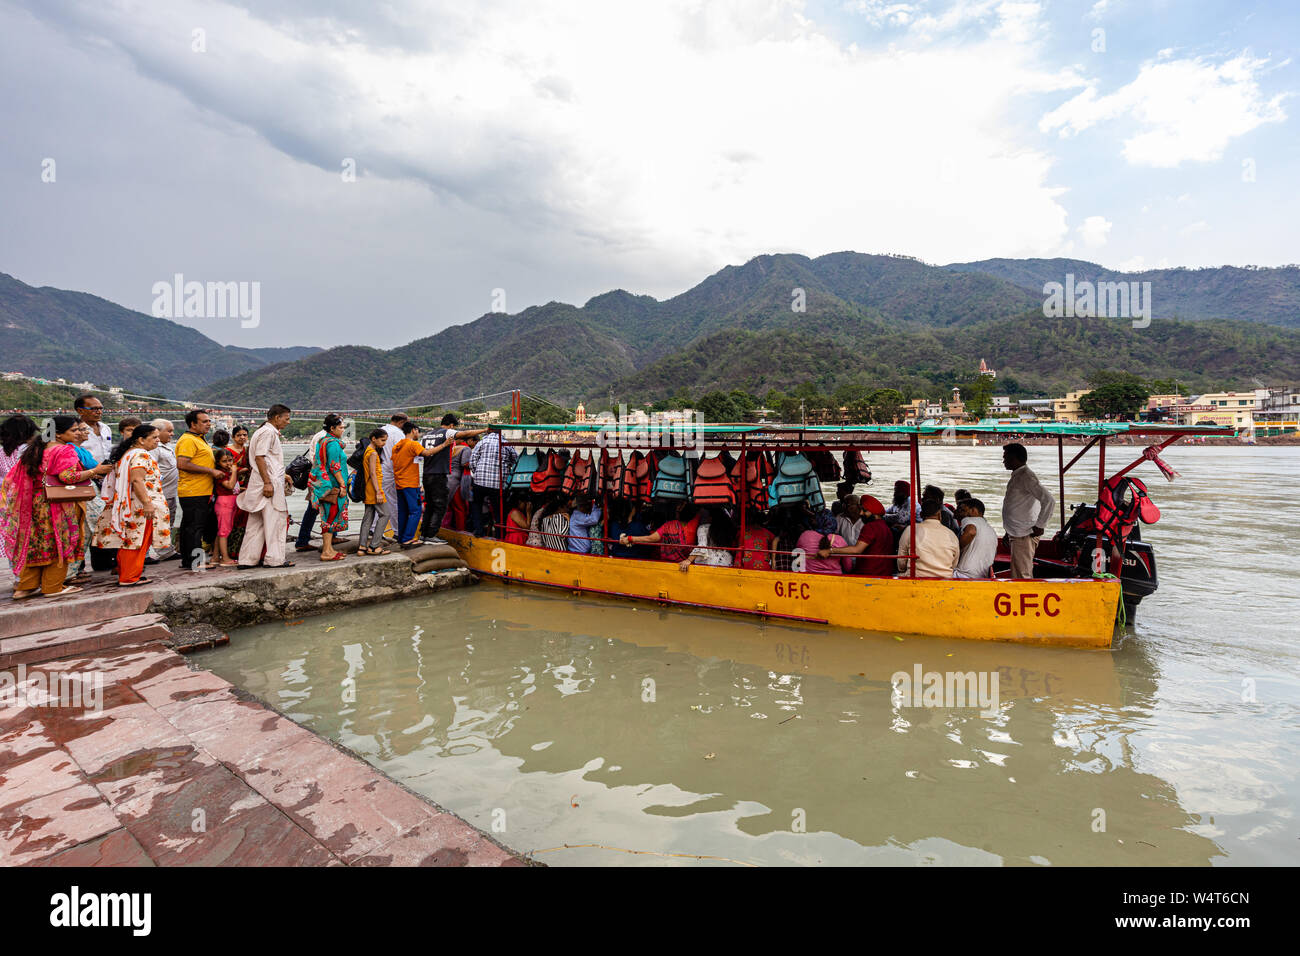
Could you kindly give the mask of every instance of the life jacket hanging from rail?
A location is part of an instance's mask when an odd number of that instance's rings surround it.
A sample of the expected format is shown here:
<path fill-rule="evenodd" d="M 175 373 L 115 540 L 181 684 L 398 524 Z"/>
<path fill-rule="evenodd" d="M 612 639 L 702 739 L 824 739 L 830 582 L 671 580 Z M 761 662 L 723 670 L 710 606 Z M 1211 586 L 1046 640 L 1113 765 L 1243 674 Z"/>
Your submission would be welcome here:
<path fill-rule="evenodd" d="M 812 502 L 812 489 L 816 489 L 816 498 L 821 499 L 820 484 L 811 462 L 803 453 L 792 453 L 782 452 L 777 454 L 776 473 L 769 486 L 768 495 L 768 507 L 772 508 L 807 501 Z"/>
<path fill-rule="evenodd" d="M 1160 511 L 1148 494 L 1145 484 L 1138 477 L 1120 476 L 1108 480 L 1103 486 L 1098 502 L 1094 523 L 1098 532 L 1105 535 L 1118 545 L 1127 539 L 1135 523 L 1139 520 L 1145 524 L 1152 524 L 1160 519 Z"/>
<path fill-rule="evenodd" d="M 533 475 L 544 466 L 545 453 L 539 449 L 535 451 L 521 454 L 511 472 L 507 487 L 509 491 L 518 492 L 530 490 Z"/>
<path fill-rule="evenodd" d="M 530 490 L 537 494 L 549 494 L 559 492 L 562 488 L 565 473 L 567 469 L 568 459 L 568 451 L 556 451 L 548 454 L 545 466 L 534 473 L 530 482 Z"/>
<path fill-rule="evenodd" d="M 597 474 L 595 464 L 587 451 L 579 450 L 571 457 L 563 479 L 562 488 L 565 495 L 586 495 L 595 493 Z"/>
<path fill-rule="evenodd" d="M 737 499 L 728 474 L 726 464 L 720 456 L 703 458 L 695 472 L 692 500 L 699 505 L 734 504 Z"/>
<path fill-rule="evenodd" d="M 653 460 L 655 473 L 652 485 L 651 498 L 666 500 L 690 500 L 692 489 L 692 474 L 687 460 L 680 454 L 673 452 L 654 453 L 650 456 Z"/>

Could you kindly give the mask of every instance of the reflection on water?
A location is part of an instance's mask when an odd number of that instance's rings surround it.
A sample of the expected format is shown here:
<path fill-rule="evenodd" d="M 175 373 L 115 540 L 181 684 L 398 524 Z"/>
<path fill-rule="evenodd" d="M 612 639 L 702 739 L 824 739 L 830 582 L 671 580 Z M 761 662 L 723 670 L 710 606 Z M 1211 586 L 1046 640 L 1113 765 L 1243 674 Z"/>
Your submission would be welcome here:
<path fill-rule="evenodd" d="M 1196 448 L 1167 456 L 1188 478 L 1152 489 L 1166 517 L 1146 535 L 1157 546 L 1163 589 L 1141 607 L 1138 626 L 1113 652 L 995 645 L 739 620 L 721 615 L 581 599 L 489 583 L 462 591 L 242 631 L 201 661 L 214 670 L 475 824 L 522 852 L 591 843 L 538 855 L 549 864 L 695 864 L 700 856 L 752 863 L 1130 864 L 1295 863 L 1297 846 L 1295 761 L 1300 728 L 1294 643 L 1296 547 L 1270 530 L 1276 500 L 1293 500 L 1300 488 L 1290 450 Z M 996 671 L 1002 704 L 997 714 L 899 706 L 889 678 L 918 665 L 925 671 Z M 990 449 L 925 449 L 922 476 L 951 490 L 962 484 L 996 509 L 1004 476 Z M 884 488 L 906 464 L 880 455 L 871 461 Z M 1083 477 L 1068 488 L 1070 501 L 1087 497 Z M 633 856 L 606 847 L 684 856 Z"/>

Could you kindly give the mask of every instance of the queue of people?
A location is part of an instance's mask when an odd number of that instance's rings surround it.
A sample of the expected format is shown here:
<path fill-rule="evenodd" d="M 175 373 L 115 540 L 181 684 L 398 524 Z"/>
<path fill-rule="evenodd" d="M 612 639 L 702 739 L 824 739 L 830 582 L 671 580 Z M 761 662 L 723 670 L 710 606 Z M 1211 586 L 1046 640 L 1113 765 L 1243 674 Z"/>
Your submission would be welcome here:
<path fill-rule="evenodd" d="M 853 482 L 840 483 L 833 506 L 812 508 L 807 501 L 761 510 L 750 503 L 742 519 L 735 505 L 572 494 L 506 493 L 518 454 L 495 428 L 463 429 L 453 413 L 425 433 L 403 413 L 367 434 L 350 456 L 344 445 L 345 421 L 331 412 L 308 444 L 307 502 L 296 550 L 311 550 L 310 535 L 319 522 L 321 562 L 343 560 L 335 544 L 348 527 L 348 501 L 364 504 L 358 554 L 381 555 L 438 539 L 442 526 L 552 551 L 675 562 L 684 573 L 695 565 L 832 574 L 907 575 L 928 578 L 989 578 L 999 544 L 982 502 L 961 488 L 950 507 L 941 488 L 927 484 L 917 497 L 907 481 L 896 482 L 889 506 L 870 494 L 853 495 Z M 243 425 L 206 437 L 213 426 L 206 410 L 189 410 L 178 441 L 171 421 L 122 419 L 114 446 L 99 400 L 87 394 L 75 402 L 76 416 L 55 416 L 43 430 L 24 414 L 0 422 L 0 545 L 15 577 L 14 599 L 75 593 L 98 570 L 116 566 L 119 587 L 147 584 L 146 565 L 179 558 L 182 567 L 287 567 L 288 497 L 295 487 L 285 465 L 281 434 L 293 416 L 287 405 L 273 405 L 252 435 Z M 1001 509 L 1015 578 L 1033 577 L 1034 551 L 1057 504 L 1029 467 L 1023 444 L 1004 446 L 1003 465 L 1011 472 Z"/>

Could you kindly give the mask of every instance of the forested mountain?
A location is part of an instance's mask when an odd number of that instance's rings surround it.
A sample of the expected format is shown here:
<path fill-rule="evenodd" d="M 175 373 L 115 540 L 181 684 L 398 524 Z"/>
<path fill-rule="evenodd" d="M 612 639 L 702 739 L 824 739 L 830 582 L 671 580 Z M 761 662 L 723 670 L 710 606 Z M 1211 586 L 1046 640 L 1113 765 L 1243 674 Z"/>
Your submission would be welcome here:
<path fill-rule="evenodd" d="M 279 401 L 306 408 L 442 404 L 517 387 L 568 405 L 580 400 L 650 402 L 686 392 L 741 388 L 757 395 L 811 381 L 827 392 L 845 384 L 897 387 L 910 395 L 937 395 L 972 377 L 981 357 L 999 370 L 998 391 L 1018 395 L 1058 392 L 1082 384 L 1086 372 L 1099 366 L 1181 381 L 1193 390 L 1300 379 L 1300 330 L 1277 327 L 1295 322 L 1285 305 L 1296 296 L 1296 269 L 1161 270 L 1125 278 L 1152 277 L 1156 319 L 1149 328 L 1135 330 L 1127 319 L 1044 319 L 1042 282 L 1119 277 L 1080 260 L 996 260 L 939 267 L 908 258 L 842 252 L 814 258 L 789 254 L 759 256 L 740 266 L 728 266 L 681 294 L 662 301 L 616 289 L 578 306 L 553 302 L 512 315 L 492 313 L 388 351 L 353 344 L 324 350 L 248 350 L 219 346 L 192 329 L 121 308 L 91 295 L 33 288 L 0 276 L 0 343 L 9 369 L 124 385 L 135 390 L 189 395 L 197 400 L 260 407 Z M 1178 291 L 1179 315 L 1213 321 L 1164 321 Z"/>
<path fill-rule="evenodd" d="M 1066 274 L 1073 274 L 1075 282 L 1125 281 L 1151 282 L 1153 317 L 1192 320 L 1223 318 L 1296 328 L 1300 328 L 1300 266 L 1269 268 L 1223 266 L 1211 268 L 1185 268 L 1159 269 L 1125 273 L 1107 269 L 1097 264 L 1081 260 L 1059 259 L 993 259 L 945 266 L 945 270 L 994 276 L 1010 281 L 1041 299 L 1044 285 L 1049 282 L 1065 283 Z"/>
<path fill-rule="evenodd" d="M 221 345 L 188 326 L 136 312 L 90 294 L 29 285 L 0 272 L 0 364 L 4 371 L 17 371 L 32 376 L 119 386 L 134 393 L 182 396 L 205 384 L 275 362 L 298 359 L 320 350 L 314 347 L 248 349 Z"/>

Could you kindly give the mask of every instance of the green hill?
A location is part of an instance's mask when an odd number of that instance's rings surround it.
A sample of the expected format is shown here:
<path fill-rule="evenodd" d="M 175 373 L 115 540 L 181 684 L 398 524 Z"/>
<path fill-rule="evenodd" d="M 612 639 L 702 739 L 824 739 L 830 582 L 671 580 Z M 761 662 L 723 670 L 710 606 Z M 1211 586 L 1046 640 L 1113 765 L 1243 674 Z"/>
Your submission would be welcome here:
<path fill-rule="evenodd" d="M 1046 282 L 1064 282 L 1066 274 L 1073 274 L 1075 282 L 1126 281 L 1150 282 L 1154 317 L 1198 321 L 1218 317 L 1300 329 L 1300 265 L 1271 268 L 1225 266 L 1219 267 L 1158 269 L 1126 273 L 1107 269 L 1097 264 L 1081 260 L 1057 258 L 1053 259 L 995 259 L 947 265 L 944 269 L 965 274 L 985 274 L 1009 281 L 1042 299 L 1042 290 Z"/>
<path fill-rule="evenodd" d="M 99 297 L 84 293 L 31 286 L 0 272 L 0 363 L 5 371 L 16 371 L 33 376 L 118 386 L 130 392 L 182 396 L 203 385 L 253 369 L 265 368 L 272 361 L 295 360 L 318 350 L 311 346 L 282 349 L 250 349 L 222 346 L 190 327 L 124 308 Z"/>

